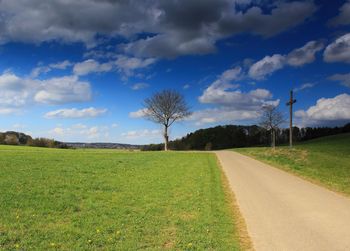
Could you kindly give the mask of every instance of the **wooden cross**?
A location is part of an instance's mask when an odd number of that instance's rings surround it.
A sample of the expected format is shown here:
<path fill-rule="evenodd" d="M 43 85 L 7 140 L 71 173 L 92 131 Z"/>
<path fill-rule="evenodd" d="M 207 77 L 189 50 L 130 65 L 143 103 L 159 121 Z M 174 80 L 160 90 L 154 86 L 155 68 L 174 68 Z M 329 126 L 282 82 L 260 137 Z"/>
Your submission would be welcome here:
<path fill-rule="evenodd" d="M 291 90 L 290 93 L 290 98 L 289 102 L 286 103 L 287 107 L 288 105 L 290 109 L 290 123 L 289 138 L 289 142 L 291 148 L 292 146 L 292 134 L 293 136 L 292 132 L 293 122 L 292 123 L 293 115 L 293 104 L 296 103 L 296 99 L 293 99 L 293 90 Z"/>

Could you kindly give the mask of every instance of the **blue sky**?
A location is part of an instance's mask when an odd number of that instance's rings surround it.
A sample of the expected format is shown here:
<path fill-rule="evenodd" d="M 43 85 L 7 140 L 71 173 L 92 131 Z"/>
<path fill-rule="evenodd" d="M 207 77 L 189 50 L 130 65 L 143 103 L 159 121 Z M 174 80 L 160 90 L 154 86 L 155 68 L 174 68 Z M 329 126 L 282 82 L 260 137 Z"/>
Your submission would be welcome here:
<path fill-rule="evenodd" d="M 288 112 L 286 105 L 290 89 L 294 89 L 298 101 L 295 105 L 295 123 L 300 126 L 342 125 L 350 120 L 350 1 L 256 1 L 252 0 L 182 1 L 95 1 L 91 0 L 74 1 L 2 0 L 0 4 L 0 131 L 14 130 L 28 133 L 36 137 L 48 137 L 63 141 L 143 143 L 161 142 L 161 127 L 143 118 L 142 101 L 159 90 L 171 88 L 179 91 L 184 95 L 193 113 L 191 117 L 174 125 L 170 130 L 172 139 L 183 136 L 190 131 L 222 124 L 258 124 L 261 107 L 266 104 L 276 104 L 287 118 Z"/>

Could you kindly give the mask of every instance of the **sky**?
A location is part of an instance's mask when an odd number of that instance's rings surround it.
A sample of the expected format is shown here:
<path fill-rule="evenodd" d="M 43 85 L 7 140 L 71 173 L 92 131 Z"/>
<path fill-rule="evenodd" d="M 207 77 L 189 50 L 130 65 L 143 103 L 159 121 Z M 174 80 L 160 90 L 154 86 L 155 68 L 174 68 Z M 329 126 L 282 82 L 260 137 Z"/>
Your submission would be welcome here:
<path fill-rule="evenodd" d="M 74 0 L 0 0 L 0 131 L 14 130 L 24 132 L 36 137 L 46 137 L 67 142 L 114 142 L 135 144 L 158 143 L 162 141 L 161 127 L 145 119 L 142 100 L 163 89 L 173 89 L 183 94 L 191 109 L 193 115 L 175 124 L 170 128 L 170 138 L 175 139 L 201 128 L 230 124 L 250 125 L 259 123 L 262 107 L 267 104 L 276 105 L 287 120 L 289 91 L 293 89 L 297 102 L 294 106 L 294 120 L 296 126 L 338 126 L 350 122 L 350 1 L 326 1 L 210 0 L 149 0 L 145 1 L 127 0 Z"/>

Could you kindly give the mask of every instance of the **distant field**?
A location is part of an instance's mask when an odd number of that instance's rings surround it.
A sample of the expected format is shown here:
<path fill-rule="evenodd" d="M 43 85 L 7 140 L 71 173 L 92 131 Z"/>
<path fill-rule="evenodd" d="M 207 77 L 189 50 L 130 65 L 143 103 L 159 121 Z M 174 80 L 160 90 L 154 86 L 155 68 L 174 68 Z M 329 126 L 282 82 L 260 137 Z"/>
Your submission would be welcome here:
<path fill-rule="evenodd" d="M 312 180 L 325 185 L 330 188 L 350 195 L 350 134 L 339 134 L 341 135 L 330 136 L 308 141 L 298 144 L 291 150 L 287 147 L 277 147 L 275 151 L 270 148 L 261 147 L 259 148 L 248 148 L 234 149 L 234 151 L 245 154 L 268 163 L 285 170 L 291 171 L 297 174 L 308 178 Z"/>
<path fill-rule="evenodd" d="M 231 198 L 223 186 L 221 173 L 217 165 L 216 158 L 213 154 L 205 153 L 120 152 L 111 150 L 68 150 L 22 147 L 0 146 L 0 249 L 11 250 L 46 250 L 50 249 L 71 250 L 164 250 L 168 249 L 179 250 L 240 250 L 239 240 L 232 212 Z"/>

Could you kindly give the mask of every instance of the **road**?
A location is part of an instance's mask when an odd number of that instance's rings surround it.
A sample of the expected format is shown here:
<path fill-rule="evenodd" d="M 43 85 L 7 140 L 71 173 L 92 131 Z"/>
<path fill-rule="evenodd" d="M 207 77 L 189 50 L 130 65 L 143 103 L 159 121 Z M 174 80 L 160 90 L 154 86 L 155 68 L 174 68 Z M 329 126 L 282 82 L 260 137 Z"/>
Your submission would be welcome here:
<path fill-rule="evenodd" d="M 230 151 L 216 151 L 217 155 L 237 200 L 242 215 L 246 221 L 248 232 L 252 240 L 255 250 L 266 250 L 270 251 L 277 250 L 315 250 L 320 251 L 350 250 L 350 199 L 288 173 L 238 153 Z"/>

